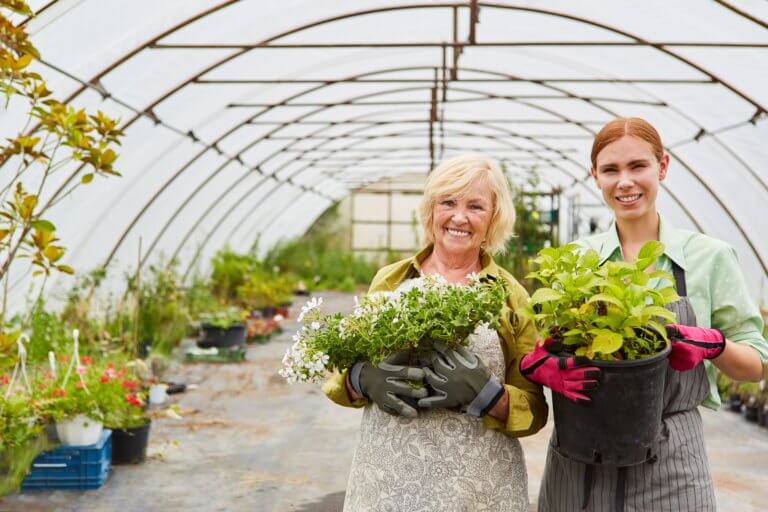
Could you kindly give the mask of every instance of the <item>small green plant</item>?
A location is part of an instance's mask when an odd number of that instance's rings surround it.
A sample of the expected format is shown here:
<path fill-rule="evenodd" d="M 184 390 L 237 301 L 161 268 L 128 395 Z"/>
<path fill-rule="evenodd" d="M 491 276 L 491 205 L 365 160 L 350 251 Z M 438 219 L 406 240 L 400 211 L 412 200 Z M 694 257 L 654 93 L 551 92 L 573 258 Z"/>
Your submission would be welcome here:
<path fill-rule="evenodd" d="M 535 322 L 541 336 L 561 342 L 568 353 L 607 360 L 632 360 L 652 356 L 661 350 L 668 340 L 664 324 L 675 322 L 675 314 L 663 307 L 679 298 L 673 285 L 674 279 L 670 273 L 651 269 L 665 248 L 659 241 L 650 241 L 642 247 L 635 262 L 609 261 L 601 266 L 598 253 L 591 249 L 585 251 L 575 244 L 543 249 L 535 261 L 540 268 L 526 276 L 540 282 L 544 286 L 534 292 L 524 314 Z M 662 280 L 667 285 L 656 288 L 651 280 Z"/>
<path fill-rule="evenodd" d="M 233 326 L 244 324 L 246 313 L 235 307 L 224 307 L 220 309 L 200 316 L 200 320 L 203 325 L 223 329 L 227 329 Z"/>
<path fill-rule="evenodd" d="M 248 310 L 258 309 L 262 309 L 266 307 L 275 307 L 283 303 L 290 301 L 294 287 L 293 280 L 285 276 L 269 275 L 263 274 L 250 274 L 244 284 L 237 288 L 237 295 L 240 305 Z"/>

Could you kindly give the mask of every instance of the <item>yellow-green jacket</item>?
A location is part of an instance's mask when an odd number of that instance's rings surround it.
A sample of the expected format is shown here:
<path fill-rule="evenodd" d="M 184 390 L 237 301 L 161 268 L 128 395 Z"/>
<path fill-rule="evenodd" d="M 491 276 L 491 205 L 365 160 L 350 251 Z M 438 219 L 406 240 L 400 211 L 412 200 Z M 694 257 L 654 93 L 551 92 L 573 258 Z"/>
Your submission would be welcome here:
<path fill-rule="evenodd" d="M 515 279 L 511 274 L 497 265 L 489 255 L 482 253 L 481 258 L 483 268 L 480 274 L 502 279 L 507 283 L 508 295 L 501 314 L 501 324 L 498 330 L 506 366 L 506 377 L 505 386 L 509 396 L 509 413 L 505 423 L 487 415 L 482 419 L 487 428 L 501 431 L 513 437 L 521 437 L 533 434 L 545 426 L 548 411 L 546 401 L 540 386 L 529 381 L 522 376 L 519 370 L 519 361 L 522 356 L 533 349 L 536 339 L 535 327 L 530 320 L 518 316 L 515 312 L 526 304 L 528 293 Z M 384 267 L 377 272 L 368 292 L 393 291 L 406 279 L 418 277 L 421 272 L 421 264 L 431 252 L 431 246 L 412 257 Z M 351 407 L 361 407 L 367 404 L 367 399 L 351 400 L 345 386 L 346 372 L 336 373 L 324 383 L 323 390 L 330 399 L 341 405 Z"/>

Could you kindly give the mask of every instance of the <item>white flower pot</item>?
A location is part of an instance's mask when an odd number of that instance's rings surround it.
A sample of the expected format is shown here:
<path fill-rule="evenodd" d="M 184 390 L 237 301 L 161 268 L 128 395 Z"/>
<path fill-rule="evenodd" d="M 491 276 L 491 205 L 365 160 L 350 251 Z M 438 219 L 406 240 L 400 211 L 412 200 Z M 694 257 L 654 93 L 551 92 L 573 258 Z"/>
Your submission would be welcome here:
<path fill-rule="evenodd" d="M 101 437 L 103 429 L 103 424 L 99 421 L 94 420 L 82 414 L 70 418 L 56 422 L 56 429 L 58 437 L 63 445 L 74 446 L 83 446 L 96 444 Z"/>
<path fill-rule="evenodd" d="M 166 389 L 167 391 L 167 384 L 152 384 L 149 389 L 149 403 L 157 405 L 165 403 L 167 396 Z"/>

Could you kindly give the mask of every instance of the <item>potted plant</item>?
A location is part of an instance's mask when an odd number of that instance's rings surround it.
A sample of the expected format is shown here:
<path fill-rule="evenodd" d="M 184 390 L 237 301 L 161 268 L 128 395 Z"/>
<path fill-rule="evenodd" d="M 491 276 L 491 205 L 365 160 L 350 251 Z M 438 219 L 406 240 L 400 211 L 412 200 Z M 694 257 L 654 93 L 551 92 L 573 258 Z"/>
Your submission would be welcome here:
<path fill-rule="evenodd" d="M 103 412 L 104 424 L 112 430 L 112 464 L 136 464 L 145 461 L 151 422 L 145 411 L 145 395 L 140 389 L 139 377 L 126 365 L 108 363 L 99 370 L 99 382 L 101 386 L 99 394 L 99 404 Z"/>
<path fill-rule="evenodd" d="M 591 401 L 587 404 L 577 404 L 557 394 L 553 395 L 557 448 L 565 455 L 580 462 L 627 466 L 645 461 L 660 429 L 666 362 L 670 347 L 664 323 L 674 323 L 675 315 L 663 306 L 678 299 L 672 274 L 650 269 L 663 252 L 663 244 L 652 240 L 642 247 L 635 262 L 609 261 L 601 266 L 599 256 L 594 250 L 584 251 L 575 244 L 543 249 L 535 261 L 540 268 L 526 276 L 540 282 L 544 286 L 535 291 L 524 314 L 534 321 L 542 338 L 553 340 L 565 355 L 585 356 L 602 371 L 600 387 L 590 393 Z"/>
<path fill-rule="evenodd" d="M 240 346 L 244 344 L 246 339 L 246 326 L 243 313 L 238 308 L 230 307 L 226 307 L 212 313 L 201 316 L 201 330 L 202 336 L 197 342 L 198 347 L 203 348 L 228 348 Z"/>
<path fill-rule="evenodd" d="M 73 358 L 63 357 L 62 361 L 70 363 L 64 377 L 58 378 L 53 363 L 51 372 L 46 372 L 43 379 L 39 384 L 42 411 L 45 416 L 54 422 L 57 435 L 63 445 L 72 446 L 82 446 L 94 444 L 100 439 L 103 428 L 103 413 L 100 402 L 100 395 L 104 390 L 102 385 L 94 376 L 94 372 L 90 370 L 91 360 L 87 355 L 81 359 L 78 354 L 76 340 Z M 77 338 L 76 330 L 73 337 Z"/>
<path fill-rule="evenodd" d="M 746 420 L 749 422 L 758 422 L 758 411 L 760 407 L 759 396 L 759 387 L 758 383 L 750 382 L 739 382 L 737 387 L 741 403 L 743 404 L 742 411 Z"/>

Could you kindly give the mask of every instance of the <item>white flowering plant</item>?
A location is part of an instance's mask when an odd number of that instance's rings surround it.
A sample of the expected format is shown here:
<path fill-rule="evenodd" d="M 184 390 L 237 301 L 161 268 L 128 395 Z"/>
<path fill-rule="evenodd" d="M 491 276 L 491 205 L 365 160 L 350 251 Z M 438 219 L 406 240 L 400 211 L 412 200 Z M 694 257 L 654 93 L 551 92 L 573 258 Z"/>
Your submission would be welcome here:
<path fill-rule="evenodd" d="M 354 312 L 346 316 L 340 313 L 325 315 L 321 312 L 322 298 L 313 298 L 303 307 L 298 319 L 303 327 L 293 336 L 294 344 L 285 354 L 280 374 L 292 383 L 321 380 L 329 370 L 345 370 L 360 360 L 376 364 L 395 352 L 412 349 L 415 357 L 430 351 L 434 342 L 439 342 L 452 348 L 468 344 L 468 336 L 481 326 L 497 329 L 506 293 L 504 282 L 493 277 L 481 277 L 471 274 L 467 285 L 451 284 L 440 276 L 427 276 L 411 280 L 393 292 L 376 292 L 356 301 Z"/>

